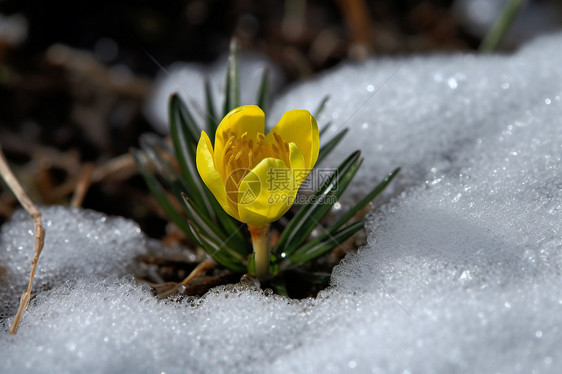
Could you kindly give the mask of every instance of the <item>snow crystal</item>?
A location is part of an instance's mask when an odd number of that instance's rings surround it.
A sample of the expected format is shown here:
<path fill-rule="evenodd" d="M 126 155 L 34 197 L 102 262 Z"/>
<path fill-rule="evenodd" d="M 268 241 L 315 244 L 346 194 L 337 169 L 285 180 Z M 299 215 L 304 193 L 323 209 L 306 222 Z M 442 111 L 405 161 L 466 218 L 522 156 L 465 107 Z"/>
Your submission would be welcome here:
<path fill-rule="evenodd" d="M 557 373 L 562 363 L 562 292 L 559 286 L 562 263 L 562 72 L 560 68 L 562 34 L 535 41 L 512 56 L 479 56 L 467 55 L 416 57 L 410 60 L 376 59 L 361 65 L 344 65 L 312 81 L 292 88 L 272 108 L 278 119 L 286 109 L 313 108 L 326 91 L 332 96 L 320 123 L 331 121 L 333 127 L 350 126 L 351 132 L 325 164 L 331 165 L 359 147 L 366 158 L 359 181 L 351 187 L 357 194 L 397 166 L 404 168 L 387 195 L 387 202 L 369 216 L 367 245 L 350 255 L 333 271 L 332 286 L 313 300 L 294 301 L 242 284 L 218 287 L 200 299 L 156 301 L 147 287 L 135 283 L 115 261 L 115 245 L 96 245 L 83 235 L 74 248 L 88 249 L 88 258 L 73 254 L 71 246 L 63 246 L 66 229 L 46 231 L 53 250 L 44 252 L 40 261 L 63 273 L 73 266 L 82 270 L 64 276 L 48 278 L 49 290 L 39 288 L 16 336 L 4 335 L 0 340 L 0 372 L 25 372 L 246 373 L 308 373 L 312 372 L 439 373 L 471 372 L 502 373 Z M 31 260 L 9 259 L 5 248 L 24 239 L 31 249 L 30 221 L 20 214 L 2 228 L 0 262 L 12 274 Z M 125 220 L 111 224 L 105 240 L 123 242 L 108 233 L 118 227 L 139 241 L 137 248 L 145 248 L 136 226 Z M 76 219 L 73 224 L 94 224 L 79 211 L 53 207 Z M 125 244 L 119 263 L 131 261 L 135 251 Z M 88 277 L 77 276 L 93 262 L 100 267 Z M 54 260 L 56 246 L 68 253 Z"/>

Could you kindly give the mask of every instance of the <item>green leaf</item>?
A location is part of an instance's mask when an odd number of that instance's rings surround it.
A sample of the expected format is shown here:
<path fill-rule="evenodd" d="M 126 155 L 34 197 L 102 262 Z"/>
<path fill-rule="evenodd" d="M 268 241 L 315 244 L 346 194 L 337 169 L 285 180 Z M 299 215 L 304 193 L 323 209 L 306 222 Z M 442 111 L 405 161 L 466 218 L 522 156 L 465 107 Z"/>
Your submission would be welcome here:
<path fill-rule="evenodd" d="M 141 141 L 141 147 L 143 148 L 144 154 L 149 159 L 156 168 L 158 172 L 169 189 L 171 189 L 178 200 L 181 201 L 181 193 L 186 192 L 190 198 L 194 200 L 200 207 L 211 206 L 201 194 L 201 182 L 198 176 L 194 176 L 190 173 L 184 178 L 176 172 L 176 168 L 170 164 L 170 162 L 163 157 L 164 152 L 168 154 L 170 158 L 174 158 L 167 145 L 160 141 L 151 143 L 146 141 L 144 136 Z"/>
<path fill-rule="evenodd" d="M 184 101 L 180 98 L 178 94 L 176 93 L 171 95 L 169 103 L 169 116 L 170 126 L 174 126 L 181 130 L 182 139 L 189 145 L 196 145 L 200 137 L 201 129 L 197 124 L 193 116 Z M 191 152 L 195 152 L 194 148 Z"/>
<path fill-rule="evenodd" d="M 268 93 L 269 85 L 269 70 L 266 66 L 263 71 L 260 86 L 256 100 L 258 106 L 265 112 L 267 111 L 267 107 L 269 103 Z"/>
<path fill-rule="evenodd" d="M 321 138 L 325 135 L 327 131 L 330 127 L 332 124 L 332 122 L 330 122 L 326 123 L 319 131 L 319 137 L 321 137 Z"/>
<path fill-rule="evenodd" d="M 492 26 L 482 41 L 479 47 L 480 52 L 491 53 L 495 51 L 509 29 L 525 1 L 521 0 L 508 0 L 503 7 L 502 11 L 496 18 Z"/>
<path fill-rule="evenodd" d="M 275 290 L 275 292 L 279 295 L 289 297 L 289 296 L 285 281 L 284 281 L 283 277 L 277 277 L 272 280 L 271 285 Z"/>
<path fill-rule="evenodd" d="M 315 239 L 305 245 L 292 255 L 288 259 L 291 264 L 296 265 L 302 264 L 310 261 L 332 250 L 333 248 L 342 243 L 364 227 L 364 219 L 361 219 L 332 234 L 329 234 L 327 240 L 321 240 Z"/>
<path fill-rule="evenodd" d="M 208 135 L 210 139 L 212 144 L 214 144 L 214 139 L 217 128 L 219 123 L 219 119 L 216 114 L 212 92 L 209 80 L 205 78 L 205 86 L 206 112 L 205 114 L 207 126 Z"/>
<path fill-rule="evenodd" d="M 327 229 L 316 238 L 297 250 L 288 260 L 294 264 L 303 263 L 322 255 L 345 240 L 360 228 L 350 233 L 348 229 L 354 227 L 355 223 L 348 225 L 349 220 L 353 217 L 370 202 L 383 191 L 386 187 L 399 172 L 401 168 L 397 168 L 380 182 L 374 189 L 348 211 L 335 223 Z M 346 227 L 338 231 L 339 227 L 346 225 Z M 337 243 L 334 239 L 342 240 Z M 356 222 L 365 221 L 361 219 Z M 363 227 L 363 223 L 359 226 Z"/>
<path fill-rule="evenodd" d="M 240 105 L 240 91 L 238 67 L 238 49 L 239 47 L 237 39 L 232 39 L 230 46 L 230 54 L 228 59 L 226 75 L 225 96 L 223 115 L 224 116 L 233 109 Z"/>
<path fill-rule="evenodd" d="M 231 256 L 229 252 L 225 252 L 224 247 L 221 246 L 221 244 L 214 242 L 204 233 L 196 228 L 191 222 L 188 222 L 188 225 L 191 232 L 201 246 L 216 262 L 229 269 L 235 272 L 242 273 L 246 272 L 246 266 L 242 263 L 236 259 Z"/>
<path fill-rule="evenodd" d="M 217 216 L 216 204 L 212 204 L 215 198 L 202 181 L 196 169 L 196 148 L 200 135 L 200 131 L 189 111 L 184 103 L 177 95 L 173 95 L 170 100 L 170 132 L 176 153 L 176 157 L 180 166 L 183 176 L 188 183 L 189 191 L 188 196 L 190 196 L 200 208 L 208 211 L 211 217 Z M 217 217 L 221 222 L 225 219 Z"/>
<path fill-rule="evenodd" d="M 177 227 L 183 230 L 191 240 L 196 241 L 196 239 L 188 228 L 185 220 L 183 216 L 177 212 L 174 206 L 168 198 L 165 191 L 160 183 L 154 175 L 150 171 L 145 157 L 141 151 L 134 149 L 132 153 L 135 159 L 137 166 L 149 189 L 155 198 L 171 221 L 175 223 Z"/>
<path fill-rule="evenodd" d="M 313 115 L 316 119 L 317 118 L 321 115 L 325 108 L 325 106 L 327 102 L 329 99 L 329 95 L 326 95 L 321 101 L 315 110 L 314 109 Z"/>
<path fill-rule="evenodd" d="M 330 230 L 334 230 L 344 225 L 376 197 L 383 191 L 399 172 L 402 168 L 398 168 L 388 175 L 368 194 L 360 201 L 356 204 L 340 218 L 337 222 L 330 227 Z"/>
<path fill-rule="evenodd" d="M 268 269 L 269 274 L 273 276 L 277 275 L 279 271 L 279 264 L 275 255 L 276 254 L 270 253 L 270 263 Z M 247 270 L 249 274 L 256 276 L 255 275 L 255 252 L 252 252 L 248 260 Z"/>
<path fill-rule="evenodd" d="M 288 256 L 297 249 L 300 244 L 306 239 L 322 219 L 345 190 L 355 175 L 362 162 L 359 150 L 350 155 L 329 177 L 319 189 L 319 190 L 308 199 L 308 203 L 302 206 L 288 224 L 282 234 L 275 248 L 277 254 L 283 253 Z"/>
<path fill-rule="evenodd" d="M 245 261 L 246 258 L 249 252 L 249 246 L 241 245 L 235 241 L 236 236 L 222 231 L 211 221 L 207 218 L 205 214 L 198 209 L 189 199 L 185 193 L 182 193 L 182 198 L 188 213 L 188 215 L 192 224 L 197 226 L 200 230 L 204 232 L 216 242 L 218 243 L 222 243 L 225 249 L 234 257 L 241 261 Z"/>
<path fill-rule="evenodd" d="M 229 216 L 222 208 L 210 191 L 203 183 L 196 169 L 196 146 L 199 140 L 200 135 L 200 131 L 189 111 L 187 107 L 179 97 L 176 95 L 170 99 L 170 112 L 176 113 L 170 116 L 170 124 L 172 140 L 176 151 L 176 156 L 185 179 L 191 181 L 190 186 L 190 190 L 188 194 L 201 209 L 205 209 L 211 216 L 219 221 L 222 227 L 227 233 L 236 232 L 236 240 L 240 245 L 244 240 L 242 234 L 238 232 L 236 221 Z"/>
<path fill-rule="evenodd" d="M 320 149 L 317 161 L 317 165 L 318 164 L 336 147 L 347 133 L 349 129 L 348 128 L 344 128 L 344 129 L 340 131 L 329 141 L 323 145 Z"/>

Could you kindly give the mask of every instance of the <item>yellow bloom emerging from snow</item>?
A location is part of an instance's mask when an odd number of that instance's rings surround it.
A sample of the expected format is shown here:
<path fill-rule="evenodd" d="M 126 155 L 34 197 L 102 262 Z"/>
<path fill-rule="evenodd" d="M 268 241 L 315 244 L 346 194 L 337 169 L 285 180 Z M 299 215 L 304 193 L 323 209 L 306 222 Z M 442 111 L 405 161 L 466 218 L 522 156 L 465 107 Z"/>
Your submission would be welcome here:
<path fill-rule="evenodd" d="M 295 110 L 285 113 L 277 125 L 265 136 L 264 131 L 264 113 L 259 107 L 251 105 L 236 108 L 226 115 L 219 125 L 216 132 L 214 149 L 207 134 L 203 131 L 197 147 L 196 165 L 201 178 L 226 212 L 239 221 L 258 227 L 264 226 L 280 218 L 292 205 L 299 187 L 315 164 L 319 154 L 319 135 L 317 123 L 314 117 L 306 110 Z"/>

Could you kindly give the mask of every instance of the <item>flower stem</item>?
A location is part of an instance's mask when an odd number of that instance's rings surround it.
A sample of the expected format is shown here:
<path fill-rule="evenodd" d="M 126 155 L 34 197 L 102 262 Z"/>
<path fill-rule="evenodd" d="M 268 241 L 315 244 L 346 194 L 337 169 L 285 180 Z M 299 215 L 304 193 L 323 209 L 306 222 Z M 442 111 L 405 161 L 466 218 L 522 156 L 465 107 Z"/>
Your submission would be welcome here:
<path fill-rule="evenodd" d="M 270 259 L 269 258 L 268 238 L 269 230 L 269 224 L 262 226 L 256 226 L 248 225 L 250 232 L 254 251 L 255 255 L 255 274 L 256 278 L 261 281 L 265 279 L 269 272 Z"/>

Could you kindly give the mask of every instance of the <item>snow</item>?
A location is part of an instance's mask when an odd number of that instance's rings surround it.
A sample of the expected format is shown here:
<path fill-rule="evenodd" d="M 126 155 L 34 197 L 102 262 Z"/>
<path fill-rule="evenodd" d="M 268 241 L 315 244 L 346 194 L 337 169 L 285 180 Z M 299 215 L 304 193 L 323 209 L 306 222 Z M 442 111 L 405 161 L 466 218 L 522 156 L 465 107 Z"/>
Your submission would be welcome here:
<path fill-rule="evenodd" d="M 313 108 L 327 91 L 332 96 L 319 123 L 333 122 L 334 129 L 343 124 L 351 129 L 346 140 L 324 164 L 330 166 L 359 147 L 366 160 L 351 193 L 358 194 L 397 166 L 404 168 L 380 206 L 370 216 L 367 245 L 348 257 L 333 271 L 332 286 L 313 300 L 294 301 L 243 284 L 218 287 L 200 299 L 156 301 L 147 287 L 136 283 L 126 268 L 136 254 L 147 250 L 148 243 L 135 224 L 121 218 L 106 218 L 96 213 L 59 207 L 42 209 L 51 226 L 47 228 L 47 239 L 36 296 L 24 317 L 18 335 L 0 337 L 0 372 L 25 372 L 244 373 L 374 372 L 379 373 L 556 373 L 562 364 L 562 291 L 559 286 L 562 263 L 562 72 L 560 68 L 562 33 L 534 41 L 512 56 L 424 56 L 406 60 L 378 59 L 359 65 L 344 65 L 313 80 L 291 88 L 275 103 L 272 111 L 273 123 L 286 109 Z M 13 311 L 12 300 L 20 295 L 31 257 L 31 220 L 19 212 L 0 233 L 0 265 L 8 269 L 0 278 L 2 311 Z"/>
<path fill-rule="evenodd" d="M 43 224 L 46 231 L 46 238 L 34 280 L 34 289 L 50 288 L 62 282 L 80 277 L 93 277 L 97 278 L 118 277 L 129 274 L 134 258 L 147 248 L 146 239 L 136 224 L 129 220 L 118 217 L 112 218 L 97 212 L 55 206 L 41 209 Z M 33 250 L 34 246 L 33 225 L 29 215 L 24 210 L 20 210 L 13 215 L 10 223 L 3 226 L 0 236 L 0 264 L 5 271 L 0 278 L 0 297 L 6 304 L 0 304 L 0 316 L 9 316 L 15 313 L 20 296 L 27 287 L 29 272 L 34 254 Z"/>

